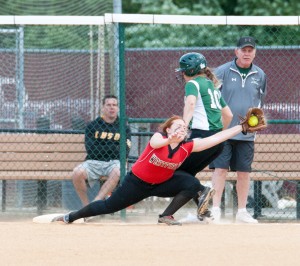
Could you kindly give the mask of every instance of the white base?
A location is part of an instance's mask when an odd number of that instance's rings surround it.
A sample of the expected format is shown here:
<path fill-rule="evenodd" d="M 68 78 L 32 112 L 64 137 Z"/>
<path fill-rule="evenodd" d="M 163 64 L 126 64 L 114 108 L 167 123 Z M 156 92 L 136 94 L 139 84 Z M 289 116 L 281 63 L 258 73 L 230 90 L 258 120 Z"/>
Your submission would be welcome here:
<path fill-rule="evenodd" d="M 51 223 L 54 218 L 61 215 L 64 215 L 64 213 L 56 213 L 52 214 L 47 214 L 34 217 L 33 220 L 34 223 Z M 79 219 L 73 222 L 76 223 L 84 223 L 84 219 L 82 218 L 80 219 Z"/>

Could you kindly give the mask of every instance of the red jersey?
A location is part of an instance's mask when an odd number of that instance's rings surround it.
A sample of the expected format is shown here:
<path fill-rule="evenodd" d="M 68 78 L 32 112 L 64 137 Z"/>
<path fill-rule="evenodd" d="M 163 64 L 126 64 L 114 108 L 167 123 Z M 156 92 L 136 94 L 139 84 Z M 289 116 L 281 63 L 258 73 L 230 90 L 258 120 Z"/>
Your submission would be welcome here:
<path fill-rule="evenodd" d="M 155 184 L 161 183 L 171 178 L 175 171 L 191 153 L 193 148 L 193 142 L 194 141 L 190 140 L 186 142 L 181 142 L 175 149 L 171 149 L 170 145 L 164 146 L 160 148 L 156 149 L 152 148 L 149 143 L 147 145 L 145 149 L 132 167 L 132 173 L 142 180 L 148 183 Z"/>

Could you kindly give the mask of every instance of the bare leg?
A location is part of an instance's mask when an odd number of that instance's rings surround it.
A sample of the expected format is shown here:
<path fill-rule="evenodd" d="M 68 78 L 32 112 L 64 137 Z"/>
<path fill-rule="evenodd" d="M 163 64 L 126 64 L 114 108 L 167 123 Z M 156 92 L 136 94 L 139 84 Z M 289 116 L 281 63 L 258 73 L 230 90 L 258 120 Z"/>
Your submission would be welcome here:
<path fill-rule="evenodd" d="M 227 172 L 227 169 L 216 168 L 212 176 L 212 183 L 213 187 L 216 191 L 214 196 L 213 197 L 213 207 L 220 207 L 222 196 L 224 190 Z"/>
<path fill-rule="evenodd" d="M 250 176 L 248 172 L 237 172 L 237 182 L 236 186 L 238 198 L 238 207 L 239 209 L 246 208 L 246 207 L 248 196 L 250 185 Z"/>
<path fill-rule="evenodd" d="M 241 223 L 258 223 L 258 221 L 251 216 L 247 211 L 246 208 L 247 200 L 249 192 L 250 184 L 250 176 L 249 172 L 237 172 L 237 184 L 236 186 L 238 198 L 238 211 L 236 215 L 236 222 Z"/>
<path fill-rule="evenodd" d="M 84 207 L 85 206 L 89 204 L 89 200 L 87 194 L 87 186 L 86 182 L 87 178 L 87 174 L 84 168 L 83 168 L 79 166 L 73 170 L 72 178 L 75 189 Z"/>
<path fill-rule="evenodd" d="M 101 187 L 99 192 L 97 196 L 95 197 L 94 201 L 98 200 L 102 200 L 114 190 L 118 183 L 120 178 L 120 169 L 117 167 L 113 169 L 109 175 L 108 178 Z"/>

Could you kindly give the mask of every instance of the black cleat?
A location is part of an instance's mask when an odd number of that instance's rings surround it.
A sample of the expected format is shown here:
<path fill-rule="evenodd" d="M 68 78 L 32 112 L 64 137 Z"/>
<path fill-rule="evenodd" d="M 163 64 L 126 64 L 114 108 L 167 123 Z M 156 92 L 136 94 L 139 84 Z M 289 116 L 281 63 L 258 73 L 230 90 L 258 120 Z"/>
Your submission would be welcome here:
<path fill-rule="evenodd" d="M 198 199 L 198 205 L 197 212 L 198 216 L 200 216 L 204 214 L 207 210 L 208 209 L 208 205 L 211 199 L 214 195 L 215 193 L 215 189 L 208 187 L 206 187 L 202 193 L 200 195 Z"/>

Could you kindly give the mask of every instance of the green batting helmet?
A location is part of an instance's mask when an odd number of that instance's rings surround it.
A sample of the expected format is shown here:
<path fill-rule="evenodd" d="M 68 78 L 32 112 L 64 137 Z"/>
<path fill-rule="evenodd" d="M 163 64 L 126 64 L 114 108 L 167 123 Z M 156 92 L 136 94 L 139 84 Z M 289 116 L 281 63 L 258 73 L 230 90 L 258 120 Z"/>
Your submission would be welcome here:
<path fill-rule="evenodd" d="M 188 53 L 183 55 L 179 60 L 179 66 L 181 67 L 175 70 L 177 73 L 178 71 L 185 72 L 183 73 L 187 76 L 193 76 L 199 73 L 199 71 L 203 69 L 207 66 L 207 62 L 205 58 L 202 54 L 193 52 L 192 53 Z"/>

